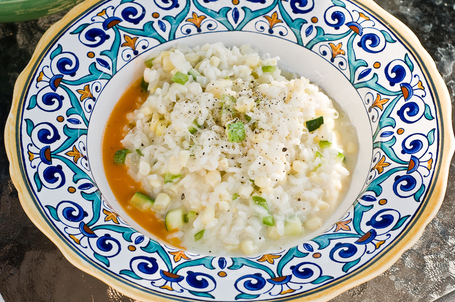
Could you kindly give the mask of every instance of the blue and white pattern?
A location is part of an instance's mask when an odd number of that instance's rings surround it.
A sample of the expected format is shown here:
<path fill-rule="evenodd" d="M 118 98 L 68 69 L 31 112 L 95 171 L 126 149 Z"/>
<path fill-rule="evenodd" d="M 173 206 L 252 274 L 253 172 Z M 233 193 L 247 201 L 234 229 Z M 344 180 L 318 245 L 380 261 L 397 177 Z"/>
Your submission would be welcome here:
<path fill-rule="evenodd" d="M 175 299 L 180 298 L 241 301 L 257 299 L 289 298 L 304 297 L 308 293 L 364 268 L 367 263 L 379 257 L 422 211 L 439 161 L 440 133 L 438 126 L 438 109 L 424 72 L 411 51 L 398 37 L 370 12 L 350 1 L 280 0 L 113 0 L 101 2 L 87 11 L 53 42 L 36 67 L 23 99 L 19 128 L 23 170 L 36 201 L 46 219 L 74 251 L 97 268 L 126 282 L 135 284 L 143 292 Z M 362 188 L 348 213 L 325 233 L 309 241 L 277 253 L 250 257 L 221 257 L 200 255 L 166 246 L 148 238 L 130 227 L 105 202 L 94 180 L 87 152 L 87 136 L 92 112 L 106 84 L 128 64 L 144 52 L 169 41 L 189 36 L 228 31 L 242 31 L 277 37 L 299 45 L 322 57 L 348 79 L 361 98 L 371 126 L 373 151 L 369 173 Z"/>

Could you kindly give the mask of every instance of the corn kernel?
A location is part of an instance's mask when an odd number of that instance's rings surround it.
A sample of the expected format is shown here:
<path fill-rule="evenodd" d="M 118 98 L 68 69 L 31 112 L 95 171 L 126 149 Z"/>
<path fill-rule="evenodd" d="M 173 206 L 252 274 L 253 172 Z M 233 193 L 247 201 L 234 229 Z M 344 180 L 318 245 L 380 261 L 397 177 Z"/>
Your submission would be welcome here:
<path fill-rule="evenodd" d="M 167 128 L 165 124 L 163 122 L 159 122 L 156 127 L 155 135 L 158 136 L 160 136 L 164 134 L 166 128 Z"/>
<path fill-rule="evenodd" d="M 168 194 L 164 193 L 160 193 L 156 196 L 154 204 L 154 208 L 158 210 L 165 209 L 169 204 L 171 200 Z"/>
<path fill-rule="evenodd" d="M 244 240 L 240 245 L 240 247 L 244 254 L 249 255 L 253 254 L 253 253 L 257 252 L 258 248 L 256 244 L 251 240 Z"/>
<path fill-rule="evenodd" d="M 316 230 L 321 227 L 322 227 L 322 218 L 318 217 L 313 217 L 309 219 L 305 222 L 306 227 L 311 230 Z"/>
<path fill-rule="evenodd" d="M 329 208 L 329 204 L 326 202 L 322 201 L 318 201 L 317 206 L 321 211 L 327 210 Z"/>
<path fill-rule="evenodd" d="M 145 161 L 141 160 L 143 161 L 140 161 L 139 166 L 139 173 L 143 175 L 148 175 L 150 172 L 151 168 L 149 163 Z"/>
<path fill-rule="evenodd" d="M 214 67 L 218 67 L 221 61 L 218 57 L 212 56 L 210 59 L 211 66 L 212 64 Z"/>
<path fill-rule="evenodd" d="M 217 172 L 216 170 L 214 171 L 210 171 L 206 174 L 205 179 L 207 183 L 213 187 L 214 187 L 220 183 L 221 181 L 221 175 L 218 170 Z"/>
<path fill-rule="evenodd" d="M 226 158 L 222 158 L 224 159 L 219 160 L 218 167 L 219 170 L 223 171 L 227 169 L 228 167 L 229 169 L 229 163 L 227 159 Z"/>
<path fill-rule="evenodd" d="M 229 202 L 225 201 L 220 201 L 218 204 L 220 210 L 227 212 L 230 208 L 230 206 Z"/>
<path fill-rule="evenodd" d="M 179 154 L 179 156 L 180 164 L 182 168 L 187 166 L 188 161 L 190 156 L 190 152 L 187 150 L 181 150 Z"/>
<path fill-rule="evenodd" d="M 249 198 L 249 197 L 253 191 L 253 187 L 252 186 L 248 184 L 245 184 L 241 186 L 238 192 L 239 196 L 243 198 Z"/>
<path fill-rule="evenodd" d="M 171 61 L 169 57 L 164 57 L 163 60 L 163 69 L 167 72 L 171 72 L 175 67 Z"/>
<path fill-rule="evenodd" d="M 175 156 L 170 156 L 167 163 L 168 171 L 168 172 L 174 175 L 176 175 L 180 174 L 181 171 L 180 162 Z"/>
<path fill-rule="evenodd" d="M 308 167 L 308 165 L 304 162 L 299 160 L 295 160 L 292 164 L 292 170 L 298 174 L 305 173 Z"/>
<path fill-rule="evenodd" d="M 203 210 L 200 216 L 201 222 L 205 225 L 209 224 L 215 217 L 215 212 L 214 207 L 209 205 Z"/>
<path fill-rule="evenodd" d="M 270 186 L 271 182 L 271 179 L 265 176 L 260 176 L 255 179 L 255 185 L 256 185 L 261 188 L 264 188 Z"/>
<path fill-rule="evenodd" d="M 159 122 L 159 114 L 155 113 L 152 116 L 152 121 L 151 119 L 149 127 L 150 131 L 155 132 L 156 130 L 156 128 Z"/>
<path fill-rule="evenodd" d="M 273 227 L 269 227 L 267 231 L 268 233 L 268 237 L 271 239 L 276 240 L 280 239 L 281 236 L 280 235 L 277 230 L 277 227 L 275 226 L 271 226 Z"/>
<path fill-rule="evenodd" d="M 162 184 L 161 179 L 158 175 L 154 174 L 153 175 L 149 175 L 148 178 L 149 183 L 153 188 L 157 188 L 161 186 Z"/>

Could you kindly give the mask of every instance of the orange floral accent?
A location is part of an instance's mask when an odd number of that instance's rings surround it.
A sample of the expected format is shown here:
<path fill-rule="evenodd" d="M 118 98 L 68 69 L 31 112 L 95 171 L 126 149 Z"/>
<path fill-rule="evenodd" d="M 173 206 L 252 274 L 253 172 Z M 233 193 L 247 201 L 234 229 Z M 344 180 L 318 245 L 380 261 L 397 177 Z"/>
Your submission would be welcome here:
<path fill-rule="evenodd" d="M 336 45 L 332 43 L 329 43 L 330 46 L 332 50 L 332 58 L 334 58 L 339 55 L 345 55 L 345 51 L 341 49 L 342 47 L 342 43 L 340 43 Z"/>
<path fill-rule="evenodd" d="M 351 230 L 349 225 L 348 224 L 353 220 L 351 219 L 344 221 L 340 221 L 336 223 L 336 227 L 335 232 L 337 232 L 341 230 L 349 231 Z"/>
<path fill-rule="evenodd" d="M 427 163 L 427 166 L 428 170 L 431 170 L 432 166 L 433 160 L 431 157 L 430 159 Z"/>
<path fill-rule="evenodd" d="M 269 23 L 270 28 L 272 28 L 277 24 L 282 22 L 282 20 L 278 19 L 278 15 L 277 12 L 274 12 L 272 15 L 272 17 L 266 16 L 263 17 L 266 18 Z"/>
<path fill-rule="evenodd" d="M 294 289 L 288 289 L 283 291 L 279 294 L 283 295 L 289 293 L 291 293 L 295 291 Z"/>
<path fill-rule="evenodd" d="M 184 251 L 180 250 L 181 251 L 174 252 L 170 252 L 170 255 L 171 253 L 174 257 L 174 261 L 176 262 L 179 262 L 182 258 L 188 260 L 189 260 L 188 256 L 185 255 Z"/>
<path fill-rule="evenodd" d="M 281 257 L 280 255 L 266 254 L 264 255 L 259 259 L 258 260 L 259 262 L 263 262 L 267 261 L 268 263 L 272 264 L 274 263 L 274 259 L 277 259 Z"/>
<path fill-rule="evenodd" d="M 73 146 L 73 147 L 72 151 L 69 151 L 65 154 L 71 157 L 73 157 L 73 160 L 76 164 L 78 160 L 83 157 L 83 156 L 76 147 L 77 146 Z"/>
<path fill-rule="evenodd" d="M 123 47 L 129 47 L 133 50 L 135 50 L 135 45 L 138 38 L 138 37 L 131 38 L 130 36 L 126 35 L 125 36 L 125 42 L 120 45 Z"/>
<path fill-rule="evenodd" d="M 366 20 L 370 20 L 370 18 L 364 14 L 363 13 L 359 13 L 359 17 L 360 17 Z"/>
<path fill-rule="evenodd" d="M 380 241 L 375 244 L 376 248 L 377 249 L 386 242 L 383 240 L 381 241 Z"/>
<path fill-rule="evenodd" d="M 419 89 L 425 90 L 425 89 L 421 81 L 419 79 L 417 86 Z"/>
<path fill-rule="evenodd" d="M 118 214 L 115 213 L 107 210 L 105 209 L 103 209 L 103 212 L 106 216 L 104 220 L 105 222 L 109 221 L 113 221 L 115 224 L 119 224 L 118 219 Z"/>
<path fill-rule="evenodd" d="M 29 159 L 31 162 L 33 160 L 35 156 L 32 152 L 28 151 Z"/>
<path fill-rule="evenodd" d="M 69 235 L 69 236 L 76 244 L 80 244 L 80 240 L 78 238 L 73 235 Z"/>
<path fill-rule="evenodd" d="M 102 16 L 106 15 L 106 9 L 103 9 L 102 11 L 97 14 L 97 16 Z"/>
<path fill-rule="evenodd" d="M 195 13 L 193 11 L 192 18 L 189 18 L 185 21 L 193 23 L 197 28 L 200 28 L 201 26 L 202 21 L 206 18 L 204 15 L 199 16 Z"/>
<path fill-rule="evenodd" d="M 39 77 L 37 78 L 37 82 L 39 82 L 43 80 L 44 74 L 42 70 L 39 74 Z"/>
<path fill-rule="evenodd" d="M 80 101 L 82 101 L 87 98 L 93 98 L 93 96 L 90 90 L 90 88 L 88 84 L 85 87 L 84 85 L 84 89 L 80 89 L 76 91 L 80 94 L 81 94 Z"/>
<path fill-rule="evenodd" d="M 371 107 L 377 107 L 381 110 L 383 110 L 383 105 L 387 103 L 390 100 L 388 99 L 381 99 L 380 95 L 378 94 L 375 101 L 374 102 Z"/>
<path fill-rule="evenodd" d="M 170 290 L 168 291 L 173 291 L 173 288 L 167 285 L 164 285 L 159 288 Z"/>
<path fill-rule="evenodd" d="M 385 156 L 382 156 L 381 160 L 377 163 L 373 169 L 375 169 L 380 173 L 382 173 L 384 169 L 384 167 L 386 167 L 390 165 L 390 163 L 385 162 Z"/>

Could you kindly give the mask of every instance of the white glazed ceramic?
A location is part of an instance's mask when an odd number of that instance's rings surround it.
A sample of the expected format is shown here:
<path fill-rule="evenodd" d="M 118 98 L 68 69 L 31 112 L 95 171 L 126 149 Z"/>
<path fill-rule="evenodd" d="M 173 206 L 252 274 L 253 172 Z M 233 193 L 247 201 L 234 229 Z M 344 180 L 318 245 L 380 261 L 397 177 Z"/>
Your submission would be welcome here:
<path fill-rule="evenodd" d="M 432 61 L 409 30 L 370 1 L 232 0 L 178 0 L 88 1 L 77 7 L 45 34 L 28 66 L 16 83 L 14 102 L 5 132 L 12 177 L 18 189 L 23 207 L 37 226 L 56 243 L 71 262 L 126 294 L 141 300 L 202 300 L 211 301 L 288 300 L 299 299 L 326 300 L 383 272 L 418 238 L 441 204 L 447 180 L 448 169 L 454 146 L 448 93 Z M 360 144 L 359 157 L 349 192 L 338 210 L 324 226 L 324 232 L 307 236 L 297 245 L 271 253 L 249 257 L 231 257 L 215 255 L 201 255 L 162 244 L 154 239 L 126 215 L 115 199 L 105 179 L 101 159 L 101 139 L 108 115 L 124 90 L 140 75 L 145 57 L 149 52 L 167 48 L 174 43 L 185 43 L 191 46 L 220 40 L 229 46 L 248 43 L 263 52 L 281 56 L 280 66 L 309 78 L 324 89 L 348 115 L 357 130 Z"/>

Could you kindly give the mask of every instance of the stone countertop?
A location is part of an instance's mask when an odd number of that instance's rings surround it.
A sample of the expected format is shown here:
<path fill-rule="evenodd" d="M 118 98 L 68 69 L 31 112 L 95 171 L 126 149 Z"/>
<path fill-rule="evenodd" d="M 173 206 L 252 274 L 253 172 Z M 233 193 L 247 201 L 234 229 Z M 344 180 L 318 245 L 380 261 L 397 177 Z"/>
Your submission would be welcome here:
<path fill-rule="evenodd" d="M 8 170 L 9 166 L 4 147 L 4 137 L 0 134 L 0 294 L 6 302 L 13 301 L 104 301 L 133 301 L 102 282 L 72 266 L 63 256 L 55 245 L 34 226 L 21 208 L 16 190 L 11 181 Z M 455 219 L 453 219 L 455 207 L 455 160 L 452 160 L 446 196 L 439 212 L 433 221 L 428 225 L 419 241 L 410 249 L 388 270 L 379 276 L 336 297 L 331 301 L 437 301 L 442 302 L 455 301 Z M 455 74 L 453 70 L 455 59 L 455 0 L 376 0 L 377 3 L 404 23 L 417 35 L 424 47 L 433 58 L 449 89 L 453 101 L 455 97 Z M 60 13 L 55 15 L 28 22 L 20 23 L 0 24 L 0 128 L 2 135 L 11 103 L 13 87 L 17 77 L 29 61 L 36 45 L 44 32 L 65 14 Z"/>

